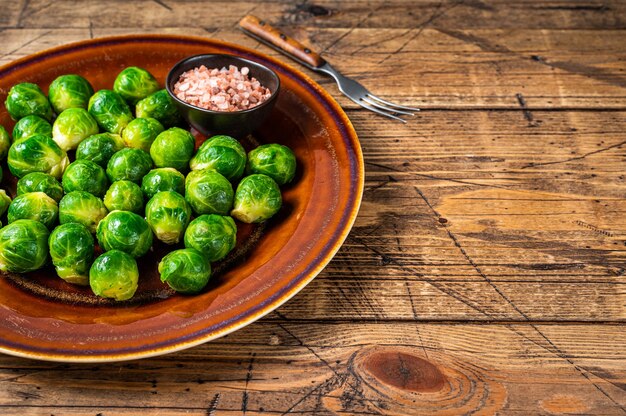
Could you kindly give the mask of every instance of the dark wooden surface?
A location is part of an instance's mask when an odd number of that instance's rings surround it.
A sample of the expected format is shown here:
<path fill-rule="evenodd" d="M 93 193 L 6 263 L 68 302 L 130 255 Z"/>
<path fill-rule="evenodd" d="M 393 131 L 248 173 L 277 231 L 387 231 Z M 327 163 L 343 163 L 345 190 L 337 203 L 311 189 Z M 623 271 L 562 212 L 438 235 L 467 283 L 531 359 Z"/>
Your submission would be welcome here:
<path fill-rule="evenodd" d="M 307 71 L 343 104 L 359 135 L 366 163 L 366 186 L 362 207 L 353 231 L 333 261 L 309 286 L 271 315 L 227 337 L 179 353 L 126 363 L 89 365 L 55 364 L 0 355 L 0 414 L 203 415 L 236 414 L 574 414 L 619 415 L 626 414 L 626 215 L 626 3 L 621 1 L 490 0 L 302 1 L 80 1 L 20 0 L 0 3 L 0 64 L 52 46 L 93 37 L 140 32 L 193 34 L 237 42 L 279 56 L 237 30 L 237 22 L 248 13 L 258 15 L 320 52 L 342 72 L 357 79 L 381 96 L 425 109 L 406 126 L 357 108 L 340 94 L 332 81 Z"/>

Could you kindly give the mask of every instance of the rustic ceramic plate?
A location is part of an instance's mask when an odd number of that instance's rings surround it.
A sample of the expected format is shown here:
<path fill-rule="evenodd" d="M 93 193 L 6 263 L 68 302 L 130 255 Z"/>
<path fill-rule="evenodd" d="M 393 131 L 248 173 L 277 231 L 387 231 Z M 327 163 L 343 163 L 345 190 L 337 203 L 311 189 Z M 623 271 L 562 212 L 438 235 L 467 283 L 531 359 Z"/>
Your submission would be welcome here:
<path fill-rule="evenodd" d="M 52 267 L 24 275 L 5 275 L 0 277 L 0 352 L 38 359 L 61 361 L 115 361 L 158 355 L 193 346 L 224 335 L 248 324 L 268 313 L 289 299 L 314 278 L 331 259 L 346 237 L 358 212 L 363 186 L 363 161 L 358 139 L 347 117 L 336 102 L 307 76 L 275 59 L 236 45 L 195 37 L 141 35 L 96 39 L 55 48 L 19 60 L 0 68 L 0 102 L 4 102 L 9 88 L 18 82 L 35 82 L 46 92 L 50 82 L 60 74 L 75 73 L 85 76 L 96 89 L 110 88 L 117 73 L 126 66 L 136 65 L 149 69 L 162 83 L 171 66 L 184 57 L 204 53 L 227 53 L 258 61 L 276 71 L 280 77 L 282 88 L 276 107 L 267 121 L 244 145 L 251 147 L 258 143 L 275 142 L 286 144 L 294 150 L 299 165 L 294 183 L 283 189 L 284 207 L 277 216 L 261 226 L 240 226 L 238 244 L 232 255 L 214 267 L 214 275 L 206 290 L 198 296 L 184 296 L 173 293 L 158 280 L 157 264 L 166 249 L 158 246 L 138 263 L 141 271 L 140 286 L 133 300 L 116 303 L 94 297 L 89 290 L 69 285 L 57 278 Z M 15 181 L 4 166 L 4 187 L 14 193 Z M 14 124 L 1 105 L 0 123 L 10 130 Z"/>

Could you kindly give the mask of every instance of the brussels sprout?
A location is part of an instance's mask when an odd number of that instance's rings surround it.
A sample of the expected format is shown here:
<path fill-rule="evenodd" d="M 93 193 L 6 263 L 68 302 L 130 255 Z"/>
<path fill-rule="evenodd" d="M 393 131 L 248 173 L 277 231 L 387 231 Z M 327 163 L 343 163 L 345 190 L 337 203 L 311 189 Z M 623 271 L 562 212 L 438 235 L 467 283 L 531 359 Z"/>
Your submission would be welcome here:
<path fill-rule="evenodd" d="M 17 120 L 30 115 L 37 115 L 49 121 L 53 118 L 52 108 L 47 98 L 42 91 L 36 84 L 28 83 L 21 83 L 13 86 L 9 92 L 5 104 L 7 110 L 13 120 Z"/>
<path fill-rule="evenodd" d="M 164 131 L 163 127 L 156 119 L 150 118 L 136 118 L 128 124 L 122 132 L 122 137 L 126 146 L 143 150 L 149 152 L 152 144 L 157 136 Z"/>
<path fill-rule="evenodd" d="M 210 168 L 216 170 L 232 182 L 239 180 L 243 174 L 246 162 L 246 153 L 242 145 L 232 137 L 223 135 L 218 135 L 207 139 L 199 148 L 196 154 L 191 160 L 189 165 L 191 170 L 198 170 Z"/>
<path fill-rule="evenodd" d="M 11 203 L 8 208 L 7 219 L 10 224 L 20 219 L 29 219 L 38 221 L 45 225 L 48 229 L 52 229 L 57 221 L 58 215 L 58 206 L 56 201 L 42 192 L 33 192 L 17 196 Z"/>
<path fill-rule="evenodd" d="M 176 244 L 181 240 L 191 219 L 192 211 L 182 195 L 176 192 L 168 191 L 158 193 L 151 198 L 146 205 L 145 215 L 148 223 L 156 238 L 167 244 Z"/>
<path fill-rule="evenodd" d="M 5 190 L 1 189 L 0 192 L 0 216 L 4 214 L 7 210 L 12 201 L 10 196 L 8 195 L 7 194 Z"/>
<path fill-rule="evenodd" d="M 43 224 L 38 221 L 26 219 L 24 219 L 13 222 L 0 230 L 0 270 L 18 273 L 23 273 L 39 269 L 46 263 L 48 256 L 48 242 L 49 231 Z"/>
<path fill-rule="evenodd" d="M 78 75 L 72 74 L 58 76 L 50 85 L 48 93 L 49 100 L 55 112 L 58 114 L 69 108 L 80 108 L 87 109 L 88 105 L 89 99 L 94 93 L 93 87 L 86 79 Z"/>
<path fill-rule="evenodd" d="M 119 73 L 114 82 L 113 90 L 128 102 L 134 105 L 140 100 L 159 90 L 159 84 L 152 74 L 143 68 L 135 67 L 127 67 Z"/>
<path fill-rule="evenodd" d="M 88 137 L 98 133 L 98 125 L 92 116 L 84 108 L 70 108 L 61 112 L 54 122 L 52 136 L 55 141 L 64 151 L 76 149 L 79 143 Z"/>
<path fill-rule="evenodd" d="M 54 229 L 50 235 L 48 240 L 50 255 L 58 276 L 67 282 L 82 285 L 89 285 L 89 269 L 93 261 L 94 253 L 94 241 L 93 237 L 89 231 L 84 225 L 77 223 L 69 223 L 58 226 Z"/>
<path fill-rule="evenodd" d="M 93 263 L 89 272 L 89 283 L 92 290 L 97 296 L 114 299 L 120 301 L 130 299 L 136 291 L 138 286 L 139 272 L 137 264 L 135 259 L 122 251 L 116 250 L 111 250 L 99 256 Z"/>
<path fill-rule="evenodd" d="M 109 211 L 119 210 L 124 211 L 130 211 L 138 214 L 142 214 L 144 205 L 143 194 L 140 187 L 132 181 L 122 180 L 113 183 L 107 191 L 103 201 Z"/>
<path fill-rule="evenodd" d="M 170 167 L 182 171 L 187 170 L 189 163 L 194 151 L 195 140 L 192 134 L 186 130 L 177 127 L 173 127 L 160 133 L 153 142 L 150 148 L 150 154 L 156 166 L 161 168 Z"/>
<path fill-rule="evenodd" d="M 168 191 L 178 192 L 180 195 L 184 194 L 185 180 L 185 176 L 174 168 L 158 168 L 152 170 L 146 175 L 143 177 L 141 187 L 146 199 L 152 198 L 157 192 Z"/>
<path fill-rule="evenodd" d="M 108 187 L 108 181 L 107 176 L 103 168 L 92 161 L 80 159 L 73 162 L 66 168 L 62 178 L 62 185 L 65 192 L 69 193 L 73 191 L 87 191 L 100 198 L 102 198 L 106 192 Z"/>
<path fill-rule="evenodd" d="M 88 137 L 79 144 L 76 150 L 76 159 L 80 159 L 91 160 L 105 169 L 109 160 L 114 153 L 124 148 L 124 143 L 120 135 L 105 132 Z"/>
<path fill-rule="evenodd" d="M 41 172 L 49 174 L 58 179 L 62 174 L 69 162 L 66 152 L 60 148 L 54 140 L 50 137 L 42 135 L 36 135 L 20 140 L 13 143 L 9 150 L 8 157 L 8 165 L 11 172 L 15 176 L 20 178 L 31 172 Z"/>
<path fill-rule="evenodd" d="M 96 234 L 99 245 L 106 251 L 113 250 L 120 250 L 136 258 L 145 255 L 151 247 L 153 239 L 152 233 L 146 220 L 137 214 L 127 211 L 112 211 L 100 222 L 97 228 Z"/>
<path fill-rule="evenodd" d="M 12 141 L 15 142 L 21 139 L 24 139 L 34 135 L 43 135 L 52 137 L 52 125 L 46 120 L 36 115 L 30 115 L 20 119 L 15 125 L 13 129 L 13 137 Z"/>
<path fill-rule="evenodd" d="M 211 268 L 209 263 L 198 250 L 186 248 L 173 251 L 166 255 L 161 261 L 157 267 L 161 277 L 161 281 L 166 283 L 173 289 L 178 292 L 186 294 L 192 294 L 199 293 L 206 285 L 211 275 Z"/>
<path fill-rule="evenodd" d="M 57 179 L 48 174 L 40 172 L 32 172 L 21 178 L 17 183 L 17 195 L 20 195 L 32 192 L 43 192 L 48 196 L 58 202 L 60 201 L 64 194 L 63 188 Z"/>
<path fill-rule="evenodd" d="M 248 155 L 248 160 L 246 170 L 248 174 L 263 174 L 269 176 L 280 185 L 284 185 L 292 180 L 295 174 L 296 164 L 295 156 L 289 147 L 278 144 L 266 144 L 253 149 Z"/>
<path fill-rule="evenodd" d="M 72 223 L 79 223 L 85 225 L 91 233 L 95 233 L 97 225 L 108 213 L 103 201 L 99 198 L 88 192 L 82 191 L 74 191 L 64 196 L 59 203 L 59 221 L 61 224 Z"/>
<path fill-rule="evenodd" d="M 0 125 L 0 161 L 3 161 L 6 157 L 8 153 L 8 151 L 11 145 L 11 140 L 9 134 L 4 127 Z M 1 176 L 0 174 L 0 178 L 1 180 Z"/>
<path fill-rule="evenodd" d="M 106 172 L 111 182 L 122 180 L 129 180 L 136 183 L 140 183 L 143 177 L 149 172 L 152 167 L 152 160 L 149 154 L 140 149 L 124 148 L 113 155 L 108 162 Z"/>
<path fill-rule="evenodd" d="M 112 90 L 99 90 L 90 98 L 88 106 L 88 111 L 93 117 L 101 128 L 108 132 L 113 133 L 120 134 L 121 132 L 133 118 L 131 111 L 124 99 Z"/>
<path fill-rule="evenodd" d="M 245 223 L 258 223 L 267 220 L 278 212 L 282 204 L 282 196 L 278 185 L 271 177 L 261 174 L 253 174 L 242 179 L 235 192 L 234 205 L 231 215 L 237 219 Z"/>
<path fill-rule="evenodd" d="M 179 112 L 171 98 L 165 89 L 162 89 L 137 102 L 135 110 L 136 112 L 136 116 L 140 118 L 152 118 L 156 119 L 166 128 L 171 127 L 180 122 L 181 117 Z"/>
<path fill-rule="evenodd" d="M 185 247 L 196 249 L 204 255 L 207 260 L 211 262 L 219 260 L 225 257 L 236 245 L 237 226 L 231 217 L 212 214 L 210 215 L 202 215 L 193 220 L 189 225 L 185 233 L 184 238 Z"/>
<path fill-rule="evenodd" d="M 228 180 L 222 175 L 215 171 L 210 169 L 192 171 L 188 175 L 185 182 L 185 198 L 196 214 L 214 214 L 227 215 L 232 206 L 234 194 L 232 186 Z"/>

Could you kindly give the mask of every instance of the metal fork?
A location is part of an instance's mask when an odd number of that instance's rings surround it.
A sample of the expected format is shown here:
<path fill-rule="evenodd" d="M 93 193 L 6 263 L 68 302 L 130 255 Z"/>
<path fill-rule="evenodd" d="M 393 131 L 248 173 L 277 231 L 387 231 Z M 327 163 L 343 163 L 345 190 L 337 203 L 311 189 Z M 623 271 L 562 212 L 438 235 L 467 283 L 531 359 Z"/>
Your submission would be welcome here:
<path fill-rule="evenodd" d="M 313 71 L 329 75 L 335 79 L 340 91 L 355 103 L 369 110 L 381 115 L 406 123 L 399 115 L 413 116 L 420 109 L 392 103 L 373 94 L 357 81 L 344 76 L 335 69 L 317 53 L 258 18 L 249 14 L 238 23 L 246 34 L 282 53 Z"/>

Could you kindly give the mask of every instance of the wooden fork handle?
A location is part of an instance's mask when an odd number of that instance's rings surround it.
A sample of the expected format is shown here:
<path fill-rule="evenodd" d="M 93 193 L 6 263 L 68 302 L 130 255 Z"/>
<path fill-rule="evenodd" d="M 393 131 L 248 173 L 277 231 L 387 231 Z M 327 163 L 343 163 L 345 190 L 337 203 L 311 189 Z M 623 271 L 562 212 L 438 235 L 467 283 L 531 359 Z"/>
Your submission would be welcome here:
<path fill-rule="evenodd" d="M 266 22 L 252 15 L 246 15 L 239 23 L 240 27 L 256 37 L 260 40 L 266 42 L 295 59 L 301 61 L 314 68 L 322 66 L 325 62 L 323 58 L 317 53 L 313 51 L 296 40 L 288 36 L 278 29 L 273 27 Z"/>

